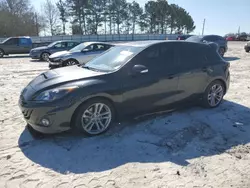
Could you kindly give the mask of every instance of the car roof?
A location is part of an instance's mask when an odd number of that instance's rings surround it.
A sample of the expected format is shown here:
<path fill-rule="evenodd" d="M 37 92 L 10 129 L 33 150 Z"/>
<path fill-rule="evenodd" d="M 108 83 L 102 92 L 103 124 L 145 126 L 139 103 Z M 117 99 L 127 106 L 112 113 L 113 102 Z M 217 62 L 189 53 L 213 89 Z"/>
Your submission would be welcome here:
<path fill-rule="evenodd" d="M 137 41 L 133 42 L 121 43 L 116 44 L 122 46 L 126 46 L 141 47 L 146 48 L 153 45 L 153 44 L 168 43 L 183 43 L 187 44 L 188 43 L 200 45 L 207 45 L 203 43 L 196 43 L 187 41 L 175 40 L 155 40 L 153 41 Z"/>
<path fill-rule="evenodd" d="M 88 42 L 84 42 L 80 43 L 83 44 L 83 43 L 87 45 L 96 44 L 103 44 L 114 45 L 116 44 L 105 42 L 97 42 L 92 41 Z"/>

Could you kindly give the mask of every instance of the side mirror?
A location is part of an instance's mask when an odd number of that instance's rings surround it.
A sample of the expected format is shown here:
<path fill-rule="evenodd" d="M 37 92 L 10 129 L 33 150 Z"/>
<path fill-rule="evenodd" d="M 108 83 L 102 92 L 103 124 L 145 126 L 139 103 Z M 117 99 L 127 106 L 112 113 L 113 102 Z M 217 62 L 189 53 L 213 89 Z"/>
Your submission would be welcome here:
<path fill-rule="evenodd" d="M 132 73 L 131 71 L 132 75 L 144 74 L 148 73 L 148 68 L 143 65 L 134 65 L 133 69 L 132 67 Z"/>
<path fill-rule="evenodd" d="M 88 49 L 84 49 L 80 52 L 85 53 L 91 51 Z"/>

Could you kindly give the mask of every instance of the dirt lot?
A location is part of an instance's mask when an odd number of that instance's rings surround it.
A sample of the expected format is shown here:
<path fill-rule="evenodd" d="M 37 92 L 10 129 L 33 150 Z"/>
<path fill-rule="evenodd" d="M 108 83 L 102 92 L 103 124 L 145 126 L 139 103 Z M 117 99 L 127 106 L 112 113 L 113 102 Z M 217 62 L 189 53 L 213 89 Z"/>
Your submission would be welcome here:
<path fill-rule="evenodd" d="M 207 110 L 197 107 L 167 114 L 134 123 L 124 123 L 117 125 L 104 135 L 98 137 L 86 138 L 80 135 L 61 134 L 43 138 L 34 138 L 25 127 L 26 126 L 17 104 L 20 91 L 29 81 L 40 73 L 47 70 L 47 63 L 32 61 L 26 57 L 11 57 L 0 59 L 0 167 L 0 188 L 4 187 L 17 188 L 48 187 L 67 188 L 73 187 L 84 188 L 88 187 L 129 188 L 135 187 L 140 188 L 195 187 L 224 188 L 233 187 L 250 188 L 250 54 L 245 53 L 243 49 L 243 43 L 234 42 L 229 44 L 229 51 L 226 55 L 226 59 L 231 62 L 231 84 L 229 93 L 225 96 L 225 101 L 219 108 L 212 110 Z"/>

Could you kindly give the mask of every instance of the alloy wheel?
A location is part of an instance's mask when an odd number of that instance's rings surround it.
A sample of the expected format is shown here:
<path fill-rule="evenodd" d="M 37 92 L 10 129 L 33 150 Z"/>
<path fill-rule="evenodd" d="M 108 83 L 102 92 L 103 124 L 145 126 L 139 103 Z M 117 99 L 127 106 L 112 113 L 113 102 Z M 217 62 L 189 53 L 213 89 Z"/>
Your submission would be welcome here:
<path fill-rule="evenodd" d="M 78 65 L 77 64 L 77 62 L 73 60 L 69 60 L 68 62 L 67 60 L 66 66 Z"/>
<path fill-rule="evenodd" d="M 49 54 L 48 53 L 44 53 L 42 54 L 42 58 L 44 61 L 48 61 L 49 57 Z"/>
<path fill-rule="evenodd" d="M 110 108 L 106 104 L 100 103 L 94 103 L 85 110 L 82 116 L 81 121 L 82 128 L 89 134 L 92 135 L 96 135 L 101 133 L 105 131 L 109 126 L 111 122 L 112 118 L 112 113 Z"/>
<path fill-rule="evenodd" d="M 4 53 L 1 49 L 0 51 L 0 57 L 3 57 L 4 55 Z"/>
<path fill-rule="evenodd" d="M 219 105 L 223 98 L 224 92 L 222 85 L 218 84 L 214 84 L 210 89 L 208 95 L 208 102 L 211 107 L 217 107 L 215 106 Z"/>

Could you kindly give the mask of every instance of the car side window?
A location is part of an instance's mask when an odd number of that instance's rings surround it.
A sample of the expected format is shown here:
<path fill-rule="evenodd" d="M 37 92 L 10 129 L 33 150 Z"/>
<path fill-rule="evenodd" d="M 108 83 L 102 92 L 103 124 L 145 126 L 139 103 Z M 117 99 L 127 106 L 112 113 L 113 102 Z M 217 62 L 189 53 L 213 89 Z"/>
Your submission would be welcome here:
<path fill-rule="evenodd" d="M 109 45 L 105 45 L 104 47 L 105 49 L 103 50 L 107 50 L 111 48 L 113 46 Z"/>
<path fill-rule="evenodd" d="M 30 40 L 26 38 L 21 38 L 19 39 L 20 45 L 29 45 L 30 44 Z"/>
<path fill-rule="evenodd" d="M 92 51 L 94 49 L 94 45 L 92 45 L 94 44 L 90 45 L 84 48 L 85 49 L 89 51 Z"/>
<path fill-rule="evenodd" d="M 102 44 L 95 44 L 94 47 L 94 49 L 92 50 L 97 51 L 101 51 L 105 50 L 105 46 Z"/>
<path fill-rule="evenodd" d="M 67 45 L 68 48 L 72 48 L 76 46 L 78 44 L 74 42 L 68 42 Z"/>
<path fill-rule="evenodd" d="M 17 45 L 18 43 L 18 38 L 12 38 L 10 39 L 4 43 L 7 45 Z"/>
<path fill-rule="evenodd" d="M 160 52 L 159 47 L 158 45 L 154 45 L 149 47 L 140 53 L 135 57 L 133 61 L 137 63 L 135 64 L 141 64 L 147 67 L 152 70 L 160 69 L 159 68 L 160 60 Z"/>
<path fill-rule="evenodd" d="M 66 42 L 61 42 L 56 44 L 53 46 L 56 48 L 66 48 L 67 45 Z"/>
<path fill-rule="evenodd" d="M 179 62 L 180 70 L 185 71 L 189 71 L 194 69 L 198 69 L 203 67 L 206 61 L 205 51 L 203 46 L 202 45 L 194 44 L 181 44 L 180 47 L 178 56 L 179 58 Z"/>

